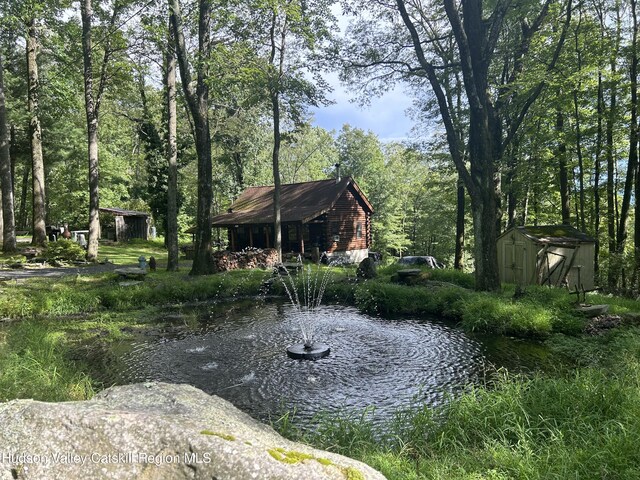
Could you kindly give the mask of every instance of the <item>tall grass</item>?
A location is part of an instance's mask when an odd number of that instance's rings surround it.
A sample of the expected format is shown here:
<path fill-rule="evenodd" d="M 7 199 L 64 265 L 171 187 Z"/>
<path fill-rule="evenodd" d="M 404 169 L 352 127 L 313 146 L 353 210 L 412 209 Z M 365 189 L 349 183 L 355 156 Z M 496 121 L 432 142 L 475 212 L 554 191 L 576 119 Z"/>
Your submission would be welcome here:
<path fill-rule="evenodd" d="M 30 398 L 47 401 L 80 400 L 91 397 L 93 393 L 90 378 L 79 370 L 77 365 L 69 359 L 64 334 L 59 330 L 45 323 L 30 320 L 21 322 L 5 332 L 0 343 L 0 401 L 16 398 Z"/>
<path fill-rule="evenodd" d="M 362 310 L 371 314 L 434 314 L 458 321 L 468 330 L 528 337 L 545 337 L 554 332 L 579 333 L 585 324 L 585 318 L 575 311 L 572 298 L 566 291 L 545 289 L 541 287 L 531 287 L 521 298 L 514 298 L 512 291 L 506 290 L 500 293 L 489 293 L 477 292 L 447 284 L 441 285 L 420 285 L 408 286 L 381 280 L 372 280 L 356 286 L 354 292 L 354 302 Z"/>
<path fill-rule="evenodd" d="M 468 330 L 490 333 L 542 338 L 558 332 L 577 334 L 584 328 L 586 321 L 575 309 L 575 299 L 564 290 L 531 286 L 515 298 L 513 286 L 506 286 L 502 292 L 492 293 L 477 292 L 465 287 L 473 284 L 470 275 L 446 270 L 423 270 L 412 286 L 392 282 L 399 265 L 381 268 L 379 277 L 371 280 L 357 280 L 352 269 L 335 269 L 330 273 L 334 280 L 327 285 L 325 296 L 327 301 L 353 304 L 366 313 L 377 315 L 411 315 L 434 314 L 459 322 Z M 66 315 L 107 311 L 122 311 L 141 308 L 151 305 L 159 306 L 233 297 L 256 296 L 267 293 L 285 296 L 281 282 L 267 282 L 272 276 L 271 270 L 244 270 L 227 272 L 210 276 L 192 277 L 183 272 L 158 271 L 149 274 L 144 282 L 133 286 L 121 286 L 116 274 L 108 274 L 49 280 L 32 280 L 24 283 L 4 285 L 0 297 L 0 318 L 22 318 L 37 315 Z M 635 314 L 640 316 L 640 303 L 616 298 L 593 295 L 588 299 L 610 304 L 612 313 Z"/>
<path fill-rule="evenodd" d="M 636 448 L 640 440 L 640 372 L 636 367 L 613 376 L 608 372 L 596 369 L 585 369 L 560 378 L 537 376 L 530 378 L 506 376 L 489 388 L 478 388 L 470 391 L 448 405 L 435 410 L 422 407 L 399 413 L 397 420 L 389 424 L 385 435 L 375 431 L 365 417 L 330 418 L 320 416 L 316 430 L 299 433 L 298 437 L 319 447 L 329 449 L 367 462 L 390 479 L 539 479 L 640 478 L 640 449 Z"/>
<path fill-rule="evenodd" d="M 568 354 L 569 362 L 554 372 L 538 373 L 531 376 L 515 375 L 502 371 L 483 386 L 475 387 L 443 406 L 433 409 L 418 403 L 398 412 L 395 419 L 378 430 L 373 426 L 367 413 L 316 417 L 316 425 L 303 431 L 295 428 L 295 420 L 287 419 L 286 435 L 364 461 L 380 471 L 390 480 L 421 479 L 440 479 L 444 480 L 473 479 L 640 479 L 640 328 L 624 328 L 595 337 L 569 337 L 555 334 L 548 342 L 551 351 Z"/>
<path fill-rule="evenodd" d="M 151 305 L 163 305 L 201 301 L 219 298 L 260 295 L 264 290 L 264 282 L 272 273 L 260 270 L 238 271 L 202 277 L 191 277 L 183 273 L 157 272 L 148 275 L 145 282 L 132 286 L 121 286 L 115 274 L 75 277 L 65 277 L 57 279 L 34 279 L 21 284 L 11 284 L 4 287 L 0 299 L 0 318 L 21 318 L 42 315 L 51 315 L 58 316 L 105 311 L 121 311 L 141 308 Z"/>
<path fill-rule="evenodd" d="M 147 261 L 152 256 L 159 262 L 166 262 L 168 255 L 162 239 L 152 240 L 133 239 L 125 243 L 109 244 L 100 245 L 99 251 L 100 259 L 107 259 L 111 262 L 119 265 L 138 264 L 138 259 L 141 255 L 146 257 Z"/>

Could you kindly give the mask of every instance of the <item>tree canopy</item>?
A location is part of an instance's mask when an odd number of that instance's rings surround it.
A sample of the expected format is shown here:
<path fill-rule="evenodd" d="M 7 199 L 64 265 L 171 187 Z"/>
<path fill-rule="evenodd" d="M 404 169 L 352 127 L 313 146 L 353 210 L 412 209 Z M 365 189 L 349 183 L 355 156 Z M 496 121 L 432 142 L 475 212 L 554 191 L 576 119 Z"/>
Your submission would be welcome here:
<path fill-rule="evenodd" d="M 196 225 L 196 257 L 192 274 L 208 273 L 211 251 L 225 246 L 226 234 L 211 229 L 210 215 L 223 212 L 247 186 L 297 182 L 327 178 L 339 163 L 344 174 L 353 176 L 374 206 L 373 248 L 388 256 L 434 254 L 451 267 L 464 239 L 465 268 L 475 268 L 478 289 L 499 288 L 496 239 L 504 229 L 512 225 L 569 223 L 598 239 L 597 270 L 600 284 L 610 289 L 638 292 L 640 280 L 640 207 L 638 203 L 638 25 L 636 0 L 447 1 L 441 2 L 343 0 L 339 6 L 330 1 L 170 0 L 165 5 L 129 0 L 89 3 L 0 0 L 0 81 L 1 161 L 5 249 L 13 249 L 11 232 L 31 231 L 34 243 L 42 243 L 43 225 L 65 224 L 82 231 L 98 220 L 98 206 L 149 211 L 159 234 L 173 237 Z M 325 104 L 331 92 L 323 74 L 335 70 L 361 101 L 399 86 L 413 101 L 414 132 L 402 142 L 384 142 L 373 133 L 346 124 L 331 132 L 315 126 L 309 107 Z M 167 100 L 170 53 L 177 59 L 174 111 Z M 90 234 L 88 258 L 98 258 L 97 232 Z M 335 14 L 349 27 L 339 33 Z M 465 224 L 473 234 L 464 236 Z"/>

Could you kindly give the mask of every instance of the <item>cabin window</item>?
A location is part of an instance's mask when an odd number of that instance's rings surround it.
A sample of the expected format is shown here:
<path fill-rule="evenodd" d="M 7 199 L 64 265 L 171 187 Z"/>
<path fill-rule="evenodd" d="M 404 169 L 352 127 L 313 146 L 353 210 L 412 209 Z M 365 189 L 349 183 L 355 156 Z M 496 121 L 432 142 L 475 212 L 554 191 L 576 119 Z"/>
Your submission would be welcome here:
<path fill-rule="evenodd" d="M 356 237 L 357 239 L 361 239 L 362 237 L 362 225 L 361 223 L 357 223 L 356 226 Z"/>

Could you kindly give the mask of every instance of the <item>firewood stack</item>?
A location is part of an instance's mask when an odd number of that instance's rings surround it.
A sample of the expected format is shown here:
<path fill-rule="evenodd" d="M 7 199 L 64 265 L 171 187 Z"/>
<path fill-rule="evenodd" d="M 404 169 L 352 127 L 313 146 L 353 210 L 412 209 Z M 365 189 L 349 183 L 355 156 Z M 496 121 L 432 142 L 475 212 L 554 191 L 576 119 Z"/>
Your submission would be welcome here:
<path fill-rule="evenodd" d="M 267 268 L 273 268 L 278 262 L 278 257 L 275 249 L 251 249 L 240 252 L 233 252 L 226 250 L 214 253 L 213 256 L 215 271 L 218 272 L 240 269 Z"/>

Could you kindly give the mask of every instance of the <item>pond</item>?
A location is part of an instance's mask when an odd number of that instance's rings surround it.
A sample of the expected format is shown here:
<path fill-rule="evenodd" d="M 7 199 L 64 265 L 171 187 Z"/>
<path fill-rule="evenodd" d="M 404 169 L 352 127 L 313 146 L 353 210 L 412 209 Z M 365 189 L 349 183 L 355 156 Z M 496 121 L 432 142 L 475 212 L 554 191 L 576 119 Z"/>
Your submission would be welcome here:
<path fill-rule="evenodd" d="M 292 360 L 286 354 L 286 347 L 300 341 L 300 332 L 293 308 L 283 303 L 258 302 L 249 304 L 229 304 L 226 308 L 204 309 L 172 316 L 174 327 L 154 331 L 122 342 L 112 348 L 100 362 L 107 366 L 101 378 L 106 384 L 121 384 L 151 380 L 178 383 L 187 383 L 228 400 L 242 410 L 263 421 L 273 420 L 284 411 L 295 411 L 296 422 L 303 426 L 318 412 L 361 411 L 374 407 L 373 421 L 377 423 L 391 418 L 397 410 L 409 406 L 414 400 L 436 407 L 469 386 L 480 384 L 500 366 L 519 371 L 536 368 L 545 358 L 546 350 L 537 344 L 502 338 L 485 339 L 473 337 L 436 319 L 383 319 L 365 315 L 351 307 L 325 306 L 319 308 L 315 322 L 316 338 L 331 347 L 330 356 L 316 361 Z"/>

